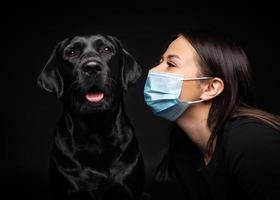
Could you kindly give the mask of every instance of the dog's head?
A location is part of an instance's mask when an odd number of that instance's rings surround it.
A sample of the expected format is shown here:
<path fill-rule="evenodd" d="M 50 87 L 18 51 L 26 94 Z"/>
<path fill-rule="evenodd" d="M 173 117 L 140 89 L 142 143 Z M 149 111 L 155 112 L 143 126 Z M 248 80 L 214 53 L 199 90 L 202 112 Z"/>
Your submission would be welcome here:
<path fill-rule="evenodd" d="M 38 83 L 39 87 L 49 92 L 54 94 L 66 104 L 76 111 L 86 113 L 106 110 L 110 109 L 120 101 L 123 93 L 130 85 L 134 84 L 141 75 L 141 68 L 131 55 L 123 48 L 119 40 L 111 36 L 97 34 L 99 35 L 79 36 L 68 38 L 57 44 L 43 70 L 38 78 Z"/>

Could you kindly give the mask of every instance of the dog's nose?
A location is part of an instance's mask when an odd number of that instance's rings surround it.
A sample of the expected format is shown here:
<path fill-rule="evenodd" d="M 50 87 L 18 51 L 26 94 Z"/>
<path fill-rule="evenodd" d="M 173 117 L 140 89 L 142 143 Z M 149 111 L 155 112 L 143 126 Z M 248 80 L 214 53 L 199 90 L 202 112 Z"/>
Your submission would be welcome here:
<path fill-rule="evenodd" d="M 90 75 L 95 74 L 101 71 L 101 66 L 96 62 L 93 61 L 89 62 L 83 65 L 81 69 L 82 69 L 82 70 L 85 74 Z"/>

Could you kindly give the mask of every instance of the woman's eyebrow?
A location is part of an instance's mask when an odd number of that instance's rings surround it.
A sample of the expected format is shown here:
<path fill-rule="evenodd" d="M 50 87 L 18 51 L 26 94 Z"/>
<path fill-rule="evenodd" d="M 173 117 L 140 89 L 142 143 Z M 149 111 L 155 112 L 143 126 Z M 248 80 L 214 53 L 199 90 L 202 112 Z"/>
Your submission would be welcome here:
<path fill-rule="evenodd" d="M 181 58 L 179 56 L 171 54 L 172 55 L 168 55 L 167 58 L 168 59 L 174 58 L 177 59 L 182 62 Z M 161 59 L 162 61 L 164 58 L 164 56 L 162 56 Z"/>

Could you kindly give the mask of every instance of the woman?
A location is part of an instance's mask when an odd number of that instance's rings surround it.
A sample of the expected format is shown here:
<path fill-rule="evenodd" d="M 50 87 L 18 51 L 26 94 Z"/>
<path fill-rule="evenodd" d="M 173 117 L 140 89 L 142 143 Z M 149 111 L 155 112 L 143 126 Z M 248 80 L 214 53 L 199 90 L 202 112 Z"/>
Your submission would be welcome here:
<path fill-rule="evenodd" d="M 235 43 L 211 33 L 201 31 L 178 34 L 172 41 L 163 55 L 158 65 L 150 70 L 146 82 L 144 91 L 145 101 L 154 114 L 175 123 L 170 135 L 170 143 L 169 148 L 160 165 L 158 175 L 159 179 L 164 180 L 174 177 L 183 185 L 188 199 L 272 199 L 280 199 L 280 117 L 252 107 L 252 93 L 251 78 L 248 60 L 243 50 Z"/>

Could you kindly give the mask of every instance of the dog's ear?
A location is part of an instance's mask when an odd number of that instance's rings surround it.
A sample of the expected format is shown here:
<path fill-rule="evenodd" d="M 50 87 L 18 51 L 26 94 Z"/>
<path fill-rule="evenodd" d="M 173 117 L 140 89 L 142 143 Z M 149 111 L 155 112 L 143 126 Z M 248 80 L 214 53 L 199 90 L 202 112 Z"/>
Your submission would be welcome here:
<path fill-rule="evenodd" d="M 37 85 L 42 89 L 46 91 L 54 94 L 59 98 L 62 96 L 63 92 L 63 85 L 64 87 L 63 79 L 59 71 L 59 66 L 61 65 L 62 61 L 62 52 L 68 40 L 68 38 L 58 43 L 54 49 L 52 53 L 45 66 L 40 74 L 37 79 Z"/>
<path fill-rule="evenodd" d="M 119 49 L 120 49 L 121 63 L 121 79 L 122 85 L 125 91 L 132 85 L 140 78 L 142 73 L 142 69 L 141 67 L 136 61 L 132 55 L 125 50 L 121 42 L 116 37 L 112 37 L 115 42 L 116 42 Z"/>

